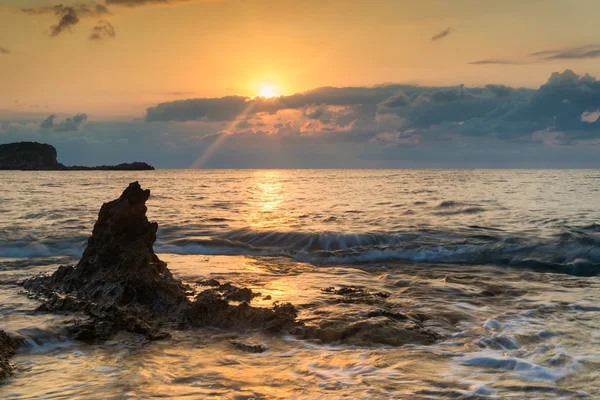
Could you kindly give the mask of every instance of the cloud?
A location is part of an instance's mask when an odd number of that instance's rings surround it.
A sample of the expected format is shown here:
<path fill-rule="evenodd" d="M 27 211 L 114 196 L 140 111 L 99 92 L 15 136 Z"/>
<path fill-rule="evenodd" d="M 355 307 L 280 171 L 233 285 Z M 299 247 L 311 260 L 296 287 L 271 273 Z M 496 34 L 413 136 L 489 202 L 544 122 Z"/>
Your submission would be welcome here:
<path fill-rule="evenodd" d="M 20 10 L 24 13 L 31 15 L 37 15 L 54 14 L 58 19 L 57 23 L 50 28 L 50 36 L 57 36 L 66 31 L 71 31 L 71 28 L 78 24 L 80 22 L 80 18 L 101 16 L 111 14 L 105 5 L 97 3 L 93 4 L 79 4 L 72 6 L 67 6 L 60 4 L 52 6 L 46 6 L 34 8 L 24 8 Z"/>
<path fill-rule="evenodd" d="M 467 64 L 476 65 L 488 65 L 492 64 L 505 65 L 519 65 L 524 63 L 522 62 L 513 60 L 499 59 L 484 59 L 482 60 L 478 60 L 470 62 Z"/>
<path fill-rule="evenodd" d="M 61 16 L 58 24 L 51 27 L 51 31 L 50 36 L 57 36 L 65 30 L 70 30 L 72 26 L 76 25 L 80 21 L 74 9 L 73 8 L 67 7 L 64 12 Z"/>
<path fill-rule="evenodd" d="M 0 54 L 9 54 L 12 52 L 8 49 L 0 46 Z"/>
<path fill-rule="evenodd" d="M 102 40 L 108 38 L 115 38 L 116 34 L 115 30 L 111 23 L 105 20 L 101 20 L 92 28 L 92 32 L 89 39 L 95 41 Z"/>
<path fill-rule="evenodd" d="M 49 130 L 51 129 L 55 132 L 65 132 L 78 131 L 87 123 L 88 119 L 88 115 L 84 113 L 79 113 L 74 116 L 66 118 L 59 123 L 55 123 L 56 115 L 52 114 L 40 123 L 40 128 L 44 130 Z"/>
<path fill-rule="evenodd" d="M 54 120 L 56 117 L 56 115 L 52 114 L 51 113 L 45 120 L 41 122 L 40 127 L 40 128 L 45 129 L 51 129 L 54 125 Z"/>
<path fill-rule="evenodd" d="M 555 50 L 549 50 L 532 53 L 531 56 L 535 57 L 542 60 L 572 60 L 583 59 L 600 58 L 600 45 L 588 45 L 586 46 L 574 47 Z"/>
<path fill-rule="evenodd" d="M 440 40 L 446 37 L 453 32 L 453 28 L 449 27 L 445 29 L 444 30 L 437 33 L 431 37 L 431 40 L 434 41 Z"/>
<path fill-rule="evenodd" d="M 513 59 L 495 58 L 478 60 L 470 62 L 467 64 L 476 65 L 486 65 L 490 64 L 505 65 L 515 65 L 539 63 L 546 63 L 558 60 L 580 60 L 600 58 L 600 45 L 594 44 L 590 45 L 575 47 L 570 47 L 559 49 L 549 50 L 545 50 L 531 53 L 518 59 Z"/>
<path fill-rule="evenodd" d="M 185 1 L 187 0 L 106 0 L 106 4 L 111 5 L 119 5 L 131 7 L 150 5 L 165 4 L 169 4 L 177 2 Z"/>
<path fill-rule="evenodd" d="M 566 146 L 578 141 L 600 139 L 600 121 L 582 120 L 582 116 L 600 110 L 600 82 L 590 75 L 579 75 L 569 69 L 561 73 L 552 74 L 546 83 L 536 90 L 493 84 L 472 88 L 463 86 L 447 87 L 432 87 L 393 84 L 370 87 L 352 87 L 340 88 L 326 87 L 274 99 L 268 99 L 233 96 L 212 99 L 204 98 L 173 101 L 148 108 L 145 120 L 149 122 L 189 121 L 228 124 L 246 129 L 255 126 L 250 118 L 259 117 L 260 126 L 277 132 L 276 124 L 281 124 L 283 118 L 292 119 L 296 128 L 292 134 L 299 137 L 310 135 L 331 141 L 369 141 L 383 138 L 388 142 L 393 139 L 399 142 L 407 140 L 406 132 L 410 132 L 410 141 L 418 137 L 419 142 L 447 140 L 452 137 L 494 137 L 500 140 L 516 142 L 531 141 L 535 132 L 560 132 L 555 139 Z"/>
<path fill-rule="evenodd" d="M 262 99 L 239 96 L 188 99 L 162 103 L 147 110 L 146 121 L 117 122 L 89 121 L 84 113 L 63 120 L 38 114 L 11 114 L 20 120 L 9 119 L 0 111 L 0 122 L 5 132 L 0 136 L 2 142 L 29 140 L 44 141 L 56 144 L 63 162 L 73 164 L 108 164 L 140 159 L 162 167 L 261 168 L 482 167 L 600 167 L 600 83 L 594 76 L 567 71 L 553 73 L 538 89 L 520 88 L 490 83 L 481 87 L 453 86 L 427 86 L 388 84 L 369 87 L 324 87 L 275 99 Z"/>

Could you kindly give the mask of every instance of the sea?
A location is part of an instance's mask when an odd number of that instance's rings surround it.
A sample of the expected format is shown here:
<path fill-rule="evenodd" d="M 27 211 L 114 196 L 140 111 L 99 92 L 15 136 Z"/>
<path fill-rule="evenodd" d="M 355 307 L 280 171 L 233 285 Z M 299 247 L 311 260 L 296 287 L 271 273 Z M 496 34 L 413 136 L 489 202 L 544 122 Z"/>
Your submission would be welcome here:
<path fill-rule="evenodd" d="M 152 398 L 285 399 L 375 399 L 600 398 L 600 170 L 424 170 L 205 170 L 107 171 L 0 171 L 0 328 L 21 339 L 14 376 L 0 384 L 1 399 L 148 399 Z M 125 334 L 102 344 L 87 344 L 70 340 L 64 326 L 72 316 L 34 312 L 40 301 L 27 296 L 19 283 L 32 276 L 52 272 L 61 265 L 74 265 L 83 252 L 102 203 L 115 199 L 133 180 L 151 190 L 147 216 L 160 224 L 154 249 L 176 277 L 190 284 L 211 278 L 247 287 L 262 294 L 251 304 L 268 307 L 274 302 L 290 302 L 299 308 L 298 320 L 315 327 L 328 321 L 367 321 L 374 305 L 363 302 L 341 301 L 326 288 L 355 288 L 374 293 L 385 293 L 393 309 L 424 316 L 425 325 L 440 336 L 434 343 L 391 346 L 378 343 L 324 343 L 287 334 L 224 331 L 211 328 L 171 332 L 171 339 L 150 342 Z M 248 353 L 231 345 L 233 339 L 266 347 L 263 353 Z"/>

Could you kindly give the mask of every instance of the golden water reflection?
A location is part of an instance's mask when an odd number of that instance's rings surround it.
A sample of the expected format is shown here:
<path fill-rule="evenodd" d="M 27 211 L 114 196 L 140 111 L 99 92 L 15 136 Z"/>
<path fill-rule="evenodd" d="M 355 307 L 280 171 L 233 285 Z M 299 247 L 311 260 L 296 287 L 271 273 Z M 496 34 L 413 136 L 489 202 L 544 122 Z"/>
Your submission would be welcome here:
<path fill-rule="evenodd" d="M 269 228 L 274 229 L 279 229 L 285 226 L 287 219 L 283 213 L 279 212 L 282 203 L 285 198 L 285 189 L 281 171 L 255 171 L 252 176 L 253 182 L 251 186 L 248 190 L 249 194 L 249 198 L 248 205 L 250 208 L 246 214 L 247 222 L 248 226 L 252 228 L 265 229 Z"/>

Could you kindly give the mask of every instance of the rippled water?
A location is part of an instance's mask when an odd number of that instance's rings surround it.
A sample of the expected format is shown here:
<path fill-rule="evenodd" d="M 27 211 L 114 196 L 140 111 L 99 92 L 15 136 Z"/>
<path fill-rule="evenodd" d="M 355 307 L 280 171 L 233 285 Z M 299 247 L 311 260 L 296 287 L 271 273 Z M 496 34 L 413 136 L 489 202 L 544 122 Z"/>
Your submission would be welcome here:
<path fill-rule="evenodd" d="M 441 398 L 453 397 L 600 398 L 600 171 L 520 170 L 334 171 L 296 171 L 21 172 L 0 172 L 0 328 L 22 337 L 24 345 L 15 359 L 18 374 L 0 387 L 0 398 L 142 398 L 171 396 L 240 398 Z M 102 345 L 91 346 L 66 340 L 62 326 L 66 317 L 31 312 L 38 304 L 21 293 L 17 281 L 37 273 L 52 271 L 59 265 L 77 262 L 102 203 L 117 197 L 133 179 L 152 190 L 148 215 L 160 225 L 155 249 L 177 277 L 191 283 L 209 277 L 248 286 L 272 298 L 255 302 L 266 307 L 273 301 L 289 301 L 300 307 L 300 319 L 310 325 L 333 319 L 364 321 L 375 305 L 364 302 L 350 302 L 326 292 L 322 288 L 353 286 L 389 294 L 389 308 L 426 315 L 426 326 L 442 335 L 433 345 L 384 346 L 324 344 L 287 337 L 205 330 L 173 333 L 173 339 L 146 345 L 136 337 L 124 336 Z M 232 338 L 267 345 L 267 353 L 247 354 L 229 344 Z"/>

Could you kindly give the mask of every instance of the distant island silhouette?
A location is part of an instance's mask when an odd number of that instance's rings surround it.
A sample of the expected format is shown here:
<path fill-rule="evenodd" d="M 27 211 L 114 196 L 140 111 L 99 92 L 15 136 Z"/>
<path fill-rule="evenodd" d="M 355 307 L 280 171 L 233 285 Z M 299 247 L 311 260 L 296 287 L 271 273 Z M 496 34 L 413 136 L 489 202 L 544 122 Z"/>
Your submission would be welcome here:
<path fill-rule="evenodd" d="M 19 142 L 0 145 L 0 170 L 30 170 L 73 171 L 100 170 L 154 170 L 154 167 L 144 162 L 123 163 L 116 165 L 104 165 L 92 167 L 82 166 L 67 166 L 57 161 L 57 151 L 54 146 L 47 144 L 35 142 Z"/>

